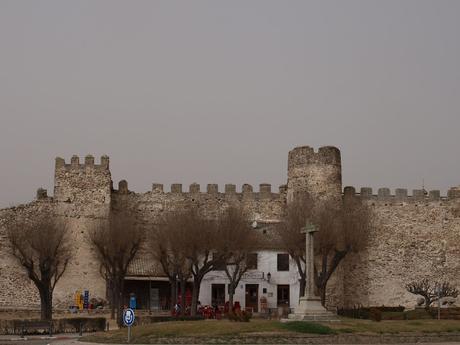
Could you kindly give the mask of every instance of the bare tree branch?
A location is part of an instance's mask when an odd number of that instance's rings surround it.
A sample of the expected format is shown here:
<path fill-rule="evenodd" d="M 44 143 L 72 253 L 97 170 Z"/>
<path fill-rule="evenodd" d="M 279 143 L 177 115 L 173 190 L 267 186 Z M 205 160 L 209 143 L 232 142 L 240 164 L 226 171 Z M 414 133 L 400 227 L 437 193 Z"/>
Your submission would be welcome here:
<path fill-rule="evenodd" d="M 124 281 L 130 264 L 136 256 L 140 249 L 145 239 L 145 230 L 143 226 L 136 222 L 135 217 L 130 213 L 118 213 L 112 212 L 107 221 L 101 221 L 89 231 L 89 239 L 96 251 L 98 260 L 100 264 L 102 276 L 105 278 L 112 290 L 111 306 L 113 319 L 116 308 L 117 322 L 121 326 L 122 306 L 122 296 L 124 285 Z"/>
<path fill-rule="evenodd" d="M 67 223 L 47 213 L 43 213 L 39 215 L 33 215 L 32 219 L 26 219 L 22 217 L 15 217 L 10 219 L 7 225 L 7 236 L 12 255 L 16 258 L 18 262 L 25 270 L 28 276 L 34 283 L 39 291 L 41 303 L 41 319 L 46 320 L 52 320 L 52 297 L 54 289 L 56 285 L 66 270 L 73 253 L 70 237 L 69 229 Z"/>

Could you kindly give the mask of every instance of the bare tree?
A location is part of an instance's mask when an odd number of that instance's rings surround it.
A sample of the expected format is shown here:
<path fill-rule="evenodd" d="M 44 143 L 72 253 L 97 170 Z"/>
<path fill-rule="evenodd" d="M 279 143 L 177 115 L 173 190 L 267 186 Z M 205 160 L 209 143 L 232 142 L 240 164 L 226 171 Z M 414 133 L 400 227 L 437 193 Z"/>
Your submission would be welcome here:
<path fill-rule="evenodd" d="M 334 202 L 324 203 L 317 207 L 313 215 L 314 223 L 319 226 L 319 230 L 315 236 L 315 255 L 317 259 L 315 262 L 315 283 L 320 295 L 322 304 L 325 305 L 326 295 L 326 289 L 330 278 L 344 258 L 351 252 L 359 252 L 366 246 L 372 218 L 369 207 L 356 197 L 347 197 L 342 204 L 338 205 Z"/>
<path fill-rule="evenodd" d="M 185 256 L 188 260 L 190 265 L 190 269 L 193 279 L 193 285 L 191 311 L 192 316 L 196 315 L 197 304 L 202 280 L 206 274 L 225 262 L 225 254 L 221 249 L 224 242 L 220 237 L 216 220 L 207 218 L 198 212 L 196 208 L 192 207 L 187 209 L 180 214 L 183 226 L 183 236 Z"/>
<path fill-rule="evenodd" d="M 183 231 L 187 229 L 187 224 L 183 221 L 185 220 L 181 211 L 172 211 L 162 218 L 159 223 L 153 227 L 152 232 L 149 237 L 149 251 L 154 260 L 160 263 L 163 271 L 167 276 L 171 286 L 171 301 L 170 308 L 173 309 L 177 299 L 177 284 L 179 280 L 181 290 L 181 312 L 183 316 L 185 312 L 185 302 L 186 283 L 190 275 L 190 265 L 189 261 L 186 257 L 186 251 Z"/>
<path fill-rule="evenodd" d="M 114 318 L 116 309 L 116 317 L 118 325 L 122 325 L 122 297 L 124 285 L 124 281 L 130 264 L 141 248 L 145 237 L 145 228 L 136 222 L 135 218 L 132 214 L 112 212 L 107 220 L 101 221 L 89 231 L 89 239 L 96 251 L 98 260 L 100 264 L 100 271 L 112 290 L 111 313 L 111 317 Z"/>
<path fill-rule="evenodd" d="M 9 221 L 7 227 L 7 236 L 12 254 L 26 271 L 28 276 L 33 282 L 39 291 L 41 306 L 41 320 L 52 320 L 53 291 L 57 283 L 64 273 L 72 256 L 72 248 L 69 231 L 67 223 L 62 220 L 57 218 L 50 214 L 46 214 L 34 215 L 32 219 L 27 219 L 16 217 Z"/>
<path fill-rule="evenodd" d="M 315 236 L 315 283 L 321 298 L 322 304 L 325 305 L 327 284 L 332 275 L 348 253 L 360 251 L 366 245 L 371 221 L 370 211 L 367 205 L 362 203 L 360 199 L 355 197 L 347 197 L 341 204 L 334 201 L 324 201 L 320 203 L 315 202 L 309 194 L 296 195 L 293 201 L 287 205 L 285 215 L 278 227 L 278 235 L 281 245 L 290 255 L 296 264 L 300 278 L 300 296 L 303 296 L 306 282 L 305 261 L 305 234 L 301 234 L 301 229 L 306 226 L 307 222 L 315 224 L 319 229 Z"/>
<path fill-rule="evenodd" d="M 308 194 L 304 194 L 303 196 L 298 196 L 286 206 L 286 211 L 282 220 L 277 227 L 277 234 L 278 240 L 296 264 L 300 278 L 300 285 L 299 298 L 304 295 L 306 285 L 305 258 L 305 234 L 301 232 L 301 228 L 305 227 L 307 222 L 311 221 L 313 212 L 313 202 L 311 198 Z"/>
<path fill-rule="evenodd" d="M 230 307 L 229 312 L 232 312 L 233 300 L 236 288 L 244 274 L 252 267 L 251 256 L 256 249 L 259 242 L 255 230 L 251 228 L 248 218 L 243 209 L 235 207 L 228 207 L 220 217 L 218 223 L 221 244 L 220 248 L 221 252 L 225 258 L 225 271 L 229 281 L 229 303 Z"/>
<path fill-rule="evenodd" d="M 451 286 L 449 282 L 430 282 L 428 278 L 424 278 L 423 280 L 417 281 L 412 282 L 406 285 L 406 290 L 411 293 L 416 295 L 420 295 L 424 298 L 425 302 L 425 309 L 429 309 L 430 305 L 434 302 L 438 301 L 440 298 L 449 297 L 458 297 L 459 291 L 455 287 Z"/>

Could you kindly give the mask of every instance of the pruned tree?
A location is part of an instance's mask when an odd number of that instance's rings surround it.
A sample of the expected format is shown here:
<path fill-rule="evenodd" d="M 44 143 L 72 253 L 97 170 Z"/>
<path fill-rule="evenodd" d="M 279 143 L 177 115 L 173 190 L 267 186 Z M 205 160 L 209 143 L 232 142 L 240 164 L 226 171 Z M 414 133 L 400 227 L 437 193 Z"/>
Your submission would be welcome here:
<path fill-rule="evenodd" d="M 181 314 L 185 313 L 185 302 L 186 283 L 191 274 L 189 261 L 186 256 L 186 251 L 183 231 L 188 227 L 184 222 L 184 218 L 181 212 L 177 211 L 172 211 L 167 214 L 153 227 L 149 237 L 148 245 L 148 249 L 153 259 L 159 263 L 163 271 L 167 276 L 171 286 L 171 299 L 170 308 L 172 311 L 177 300 L 177 292 L 178 288 L 177 283 L 180 282 L 181 292 Z"/>
<path fill-rule="evenodd" d="M 314 224 L 319 230 L 315 235 L 315 283 L 323 305 L 325 305 L 327 284 L 341 262 L 351 252 L 357 252 L 363 249 L 366 245 L 371 224 L 371 216 L 370 209 L 358 198 L 354 197 L 346 198 L 342 203 L 332 200 L 317 202 L 307 193 L 295 195 L 294 199 L 287 205 L 285 214 L 278 227 L 278 239 L 281 245 L 289 254 L 296 264 L 300 278 L 300 296 L 303 296 L 306 282 L 305 261 L 305 234 L 301 234 L 301 230 L 308 223 Z"/>
<path fill-rule="evenodd" d="M 115 316 L 115 311 L 118 325 L 122 325 L 122 297 L 124 286 L 124 282 L 129 266 L 140 250 L 145 238 L 145 231 L 144 227 L 137 223 L 133 214 L 124 212 L 120 213 L 116 213 L 112 212 L 107 220 L 102 220 L 90 229 L 89 234 L 89 239 L 96 252 L 100 267 L 101 274 L 112 290 L 111 313 L 112 320 Z"/>
<path fill-rule="evenodd" d="M 68 224 L 64 220 L 47 213 L 35 215 L 29 219 L 20 217 L 15 217 L 9 220 L 7 226 L 7 237 L 11 250 L 12 254 L 27 273 L 28 278 L 32 280 L 39 292 L 41 309 L 41 320 L 52 320 L 53 292 L 56 285 L 66 270 L 72 257 L 73 251 Z"/>
<path fill-rule="evenodd" d="M 185 255 L 190 265 L 190 270 L 193 280 L 193 284 L 191 310 L 191 315 L 195 317 L 197 310 L 197 304 L 202 280 L 206 274 L 225 262 L 225 254 L 221 249 L 224 242 L 219 234 L 218 224 L 216 219 L 211 219 L 206 217 L 202 214 L 194 207 L 190 207 L 177 214 L 181 219 L 184 248 Z"/>
<path fill-rule="evenodd" d="M 247 216 L 242 208 L 231 206 L 224 211 L 219 218 L 218 225 L 220 236 L 220 241 L 222 244 L 220 249 L 225 261 L 224 268 L 229 281 L 228 290 L 230 307 L 229 312 L 232 312 L 233 300 L 236 288 L 244 274 L 252 267 L 251 256 L 257 248 L 259 241 L 257 234 L 251 227 Z"/>
<path fill-rule="evenodd" d="M 409 283 L 405 286 L 407 291 L 413 294 L 422 296 L 424 299 L 425 309 L 429 309 L 430 305 L 434 302 L 438 301 L 440 298 L 449 297 L 457 298 L 459 294 L 459 290 L 452 286 L 451 286 L 449 282 L 432 282 L 427 278 Z"/>
<path fill-rule="evenodd" d="M 358 252 L 364 249 L 367 244 L 369 232 L 372 224 L 372 217 L 371 212 L 367 204 L 363 203 L 361 199 L 356 197 L 347 197 L 339 205 L 334 201 L 322 203 L 319 207 L 315 207 L 315 211 L 313 217 L 313 223 L 319 227 L 319 231 L 315 235 L 315 284 L 320 295 L 322 304 L 325 305 L 327 285 L 332 275 L 345 257 L 352 252 Z"/>
<path fill-rule="evenodd" d="M 300 283 L 299 298 L 304 295 L 306 285 L 305 256 L 305 234 L 301 232 L 301 228 L 305 227 L 307 222 L 311 221 L 313 213 L 313 202 L 309 194 L 302 195 L 299 195 L 291 202 L 286 206 L 285 214 L 281 221 L 276 228 L 277 232 L 277 239 L 290 256 L 294 261 L 297 267 L 300 278 L 299 281 Z"/>

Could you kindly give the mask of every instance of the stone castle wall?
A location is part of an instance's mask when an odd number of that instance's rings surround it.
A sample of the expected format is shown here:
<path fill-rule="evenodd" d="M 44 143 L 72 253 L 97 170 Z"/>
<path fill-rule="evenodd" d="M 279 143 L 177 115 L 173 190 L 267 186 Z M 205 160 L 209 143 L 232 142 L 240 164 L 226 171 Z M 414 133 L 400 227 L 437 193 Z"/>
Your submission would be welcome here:
<path fill-rule="evenodd" d="M 68 220 L 75 242 L 75 257 L 56 288 L 54 296 L 55 305 L 65 307 L 72 301 L 74 292 L 79 289 L 89 289 L 92 297 L 105 297 L 105 283 L 100 276 L 99 267 L 87 239 L 88 229 L 101 219 L 106 218 L 111 210 L 127 208 L 135 212 L 147 222 L 154 222 L 166 211 L 192 203 L 211 216 L 232 204 L 243 206 L 252 219 L 263 222 L 278 222 L 282 216 L 286 205 L 297 193 L 308 192 L 320 200 L 342 198 L 340 150 L 332 147 L 321 148 L 316 152 L 308 147 L 300 147 L 289 152 L 287 185 L 281 185 L 275 193 L 269 184 L 260 184 L 258 191 L 246 183 L 239 191 L 233 183 L 226 185 L 224 191 L 219 191 L 217 185 L 209 183 L 203 191 L 198 184 L 191 184 L 185 192 L 180 184 L 173 184 L 169 191 L 165 191 L 163 185 L 154 183 L 150 192 L 142 193 L 130 192 L 126 181 L 120 181 L 116 190 L 112 185 L 108 156 L 103 156 L 99 164 L 95 164 L 93 156 L 86 156 L 83 165 L 75 155 L 69 165 L 61 158 L 56 159 L 54 196 L 50 198 L 41 188 L 37 193 L 37 200 L 29 204 L 0 211 L 0 307 L 21 306 L 28 307 L 40 305 L 35 288 L 8 253 L 2 220 L 11 213 L 23 217 L 47 209 Z M 447 197 L 441 197 L 438 191 L 432 191 L 427 195 L 422 191 L 414 191 L 410 197 L 405 189 L 397 189 L 393 196 L 387 188 L 380 188 L 377 195 L 373 195 L 371 188 L 362 188 L 359 194 L 351 187 L 345 187 L 343 195 L 354 195 L 366 201 L 372 208 L 376 225 L 372 230 L 367 249 L 360 253 L 348 256 L 333 276 L 328 287 L 329 306 L 372 305 L 414 305 L 415 297 L 405 292 L 404 285 L 411 280 L 427 277 L 451 281 L 460 288 L 460 232 L 459 191 L 453 188 Z"/>
<path fill-rule="evenodd" d="M 414 306 L 416 297 L 405 290 L 405 284 L 425 277 L 434 281 L 447 281 L 460 289 L 460 200 L 455 188 L 449 191 L 449 198 L 445 197 L 441 198 L 438 191 L 433 191 L 425 195 L 424 191 L 414 191 L 412 196 L 407 196 L 407 190 L 397 189 L 395 195 L 390 195 L 388 188 L 379 189 L 379 195 L 372 195 L 370 188 L 365 188 L 366 193 L 359 194 L 370 206 L 373 212 L 375 225 L 372 230 L 366 250 L 347 258 L 343 269 L 347 272 L 344 277 L 344 303 L 348 306 L 359 305 L 397 305 Z M 353 193 L 353 189 L 348 189 L 347 193 Z"/>

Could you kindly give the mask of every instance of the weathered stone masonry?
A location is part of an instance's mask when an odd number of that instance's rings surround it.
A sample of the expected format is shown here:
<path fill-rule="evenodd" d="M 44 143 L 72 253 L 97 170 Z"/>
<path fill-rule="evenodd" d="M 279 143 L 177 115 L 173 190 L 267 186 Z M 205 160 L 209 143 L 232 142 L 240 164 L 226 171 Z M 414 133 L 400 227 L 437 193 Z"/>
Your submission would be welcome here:
<path fill-rule="evenodd" d="M 362 188 L 358 194 L 353 187 L 347 187 L 342 191 L 340 150 L 333 147 L 323 147 L 316 151 L 306 146 L 296 148 L 289 152 L 287 185 L 280 185 L 278 192 L 273 192 L 270 184 L 260 184 L 258 193 L 247 183 L 238 192 L 234 184 L 227 184 L 223 192 L 219 192 L 217 184 L 208 184 L 205 191 L 201 191 L 199 184 L 191 184 L 186 192 L 179 183 L 171 185 L 170 191 L 165 191 L 163 185 L 154 183 L 151 190 L 145 193 L 130 192 L 126 181 L 120 181 L 117 189 L 113 189 L 108 156 L 101 157 L 100 163 L 96 165 L 93 156 L 87 156 L 81 164 L 77 156 L 73 156 L 69 165 L 61 158 L 56 158 L 54 197 L 48 197 L 44 189 L 37 190 L 37 200 L 26 205 L 0 210 L 0 307 L 23 307 L 38 306 L 39 300 L 34 287 L 8 253 L 5 238 L 4 220 L 10 213 L 22 217 L 29 217 L 46 209 L 70 221 L 76 252 L 74 260 L 55 289 L 55 305 L 65 307 L 71 302 L 73 293 L 78 289 L 90 289 L 92 296 L 105 297 L 105 283 L 100 276 L 99 269 L 87 240 L 87 231 L 92 224 L 102 218 L 106 218 L 111 209 L 129 208 L 147 221 L 153 222 L 164 212 L 190 202 L 196 204 L 207 214 L 212 215 L 231 204 L 240 204 L 249 212 L 254 220 L 266 222 L 278 222 L 288 202 L 299 193 L 308 192 L 318 200 L 337 199 L 351 195 L 362 198 L 372 206 L 376 222 L 367 249 L 359 254 L 348 257 L 335 274 L 329 288 L 329 304 L 338 306 L 358 304 L 413 305 L 414 297 L 404 291 L 404 284 L 411 280 L 423 277 L 448 280 L 460 288 L 460 190 L 452 187 L 447 197 L 440 197 L 439 191 L 432 191 L 427 194 L 417 189 L 409 197 L 406 189 L 396 189 L 393 196 L 388 188 L 381 188 L 375 196 L 370 188 Z"/>

